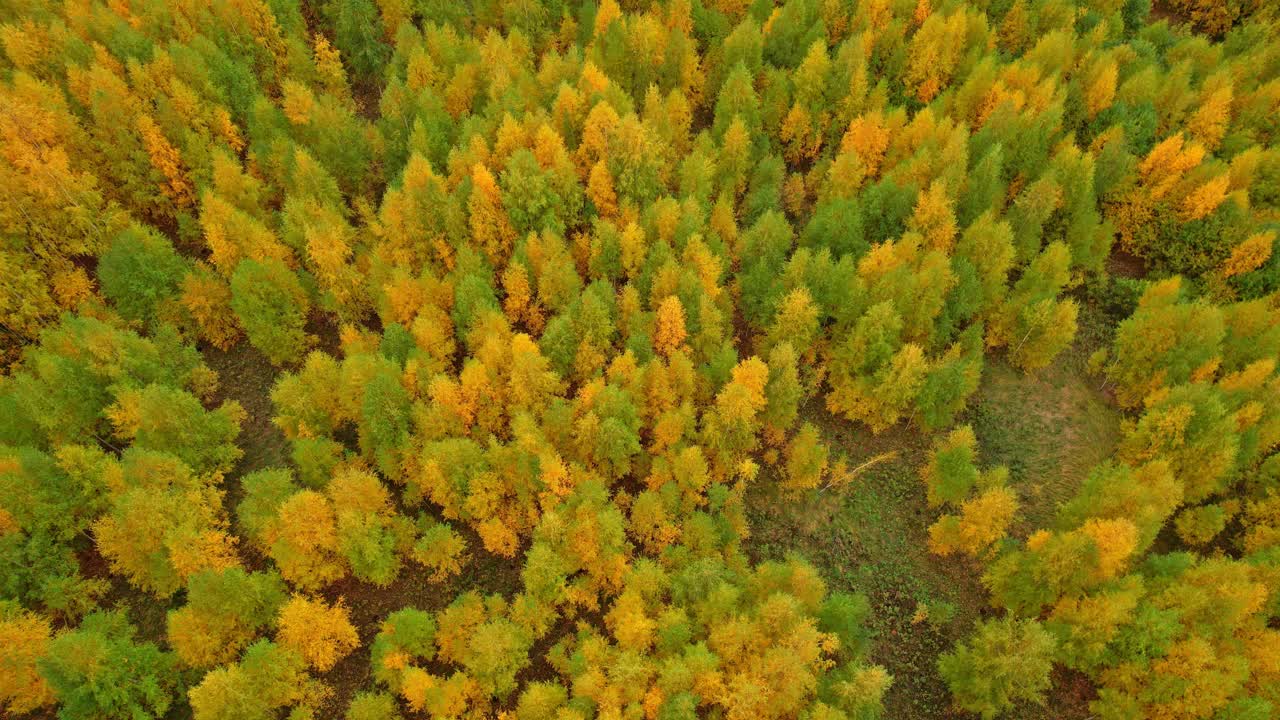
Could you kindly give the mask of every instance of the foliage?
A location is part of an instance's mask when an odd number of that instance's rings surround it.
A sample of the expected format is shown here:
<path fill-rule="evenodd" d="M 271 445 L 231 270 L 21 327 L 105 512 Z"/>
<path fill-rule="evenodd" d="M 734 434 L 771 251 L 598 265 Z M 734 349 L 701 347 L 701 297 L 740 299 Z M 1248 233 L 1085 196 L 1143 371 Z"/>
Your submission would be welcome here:
<path fill-rule="evenodd" d="M 0 12 L 0 708 L 77 718 L 460 718 L 867 718 L 944 678 L 958 708 L 989 717 L 1042 702 L 1055 664 L 1079 673 L 1098 690 L 1090 712 L 1102 717 L 1211 718 L 1273 716 L 1280 514 L 1280 317 L 1275 242 L 1280 194 L 1277 15 L 1268 3 L 1139 0 L 494 2 L 233 0 L 208 3 L 25 3 Z M 1056 426 L 1059 408 L 1080 398 L 1124 417 L 1115 451 Z M 900 629 L 913 604 L 931 636 L 927 660 L 869 637 L 868 623 Z M 1019 416 L 992 411 L 991 380 L 1016 375 L 1040 396 Z M 1033 435 L 1072 471 L 1047 473 L 1009 451 L 1013 433 Z M 828 523 L 841 561 L 813 566 L 787 553 Z M 781 540 L 752 536 L 784 510 L 806 514 Z M 867 525 L 852 548 L 833 514 Z M 1074 383 L 1089 355 L 1090 386 Z"/>
<path fill-rule="evenodd" d="M 231 306 L 252 343 L 277 365 L 298 359 L 305 348 L 307 341 L 304 329 L 309 303 L 306 293 L 293 271 L 279 261 L 271 260 L 261 263 L 251 258 L 240 263 L 231 279 Z"/>
<path fill-rule="evenodd" d="M 1025 700 L 1044 703 L 1043 693 L 1049 687 L 1055 641 L 1035 620 L 1006 619 L 981 623 L 972 638 L 939 659 L 939 668 L 951 689 L 957 706 L 990 719 L 1013 707 L 1015 702 Z"/>
<path fill-rule="evenodd" d="M 278 624 L 277 640 L 281 647 L 295 651 L 313 668 L 322 672 L 331 669 L 335 663 L 357 646 L 358 638 L 355 628 L 350 623 L 347 610 L 341 603 L 331 606 L 321 601 L 295 596 L 281 608 Z"/>
<path fill-rule="evenodd" d="M 182 683 L 174 670 L 172 656 L 150 643 L 134 642 L 135 629 L 123 615 L 117 612 L 96 612 L 87 616 L 75 630 L 60 635 L 49 643 L 47 654 L 38 661 L 40 673 L 59 700 L 61 718 L 161 718 L 169 710 Z"/>

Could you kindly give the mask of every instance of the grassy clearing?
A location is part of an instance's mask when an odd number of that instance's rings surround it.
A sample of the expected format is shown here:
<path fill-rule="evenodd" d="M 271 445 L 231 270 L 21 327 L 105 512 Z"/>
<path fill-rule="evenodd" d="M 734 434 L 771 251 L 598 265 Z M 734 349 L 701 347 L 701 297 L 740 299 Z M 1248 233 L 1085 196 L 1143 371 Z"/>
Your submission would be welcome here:
<path fill-rule="evenodd" d="M 967 560 L 933 556 L 927 549 L 927 530 L 939 513 L 929 508 L 918 472 L 935 438 L 913 427 L 899 426 L 877 436 L 832 416 L 816 403 L 806 410 L 806 419 L 818 425 L 833 450 L 846 453 L 853 465 L 882 452 L 897 450 L 897 458 L 874 467 L 842 489 L 800 497 L 784 497 L 767 477 L 755 485 L 749 497 L 752 536 L 746 545 L 754 560 L 778 559 L 797 552 L 818 567 L 833 590 L 864 592 L 872 603 L 871 624 L 876 634 L 871 657 L 894 675 L 894 684 L 886 698 L 886 717 L 919 719 L 963 717 L 950 708 L 950 696 L 936 668 L 936 659 L 969 633 L 975 621 L 993 613 L 979 579 L 980 565 Z M 1084 370 L 1088 355 L 1107 339 L 1106 324 L 1086 308 L 1077 342 L 1051 366 L 1031 375 L 1020 372 L 998 358 L 988 358 L 981 385 L 960 422 L 972 423 L 978 436 L 983 467 L 1005 464 L 1024 504 L 1015 533 L 1023 534 L 1050 521 L 1058 503 L 1072 496 L 1091 467 L 1111 455 L 1119 433 L 1119 415 Z M 1024 720 L 1087 719 L 1087 703 L 1094 691 L 1086 678 L 1059 668 L 1046 707 L 1023 707 L 1008 715 Z M 922 604 L 926 607 L 950 606 L 955 614 L 946 622 L 921 621 L 916 615 Z"/>
<path fill-rule="evenodd" d="M 1119 415 L 1096 390 L 1096 381 L 1057 367 L 1048 368 L 1044 373 L 1028 376 L 1000 361 L 987 365 L 981 395 L 964 419 L 975 427 L 983 467 L 1002 465 L 1009 467 L 1011 483 L 1018 491 L 1022 505 L 1015 533 L 1021 536 L 1050 524 L 1059 505 L 1072 497 L 1091 469 L 1111 456 L 1119 435 Z"/>
<path fill-rule="evenodd" d="M 950 698 L 935 668 L 936 660 L 982 613 L 982 591 L 971 568 L 930 555 L 926 547 L 927 527 L 933 520 L 916 472 L 930 440 L 909 428 L 900 428 L 875 438 L 823 413 L 810 413 L 810 420 L 821 426 L 828 440 L 848 453 L 853 463 L 888 449 L 898 449 L 898 458 L 876 466 L 842 489 L 803 497 L 784 497 L 768 479 L 756 484 L 749 499 L 752 534 L 747 548 L 755 561 L 781 558 L 798 552 L 818 568 L 833 590 L 864 592 L 873 603 L 870 623 L 876 635 L 872 651 L 873 659 L 887 668 L 895 679 L 886 699 L 886 718 L 945 718 Z M 956 609 L 952 622 L 936 626 L 926 622 L 912 622 L 919 604 L 948 603 Z"/>
<path fill-rule="evenodd" d="M 961 421 L 974 426 L 983 467 L 1002 465 L 1009 467 L 1011 483 L 1018 491 L 1022 506 L 1014 533 L 1021 536 L 1050 524 L 1059 504 L 1071 498 L 1091 469 L 1111 456 L 1119 438 L 1121 415 L 1099 387 L 1099 380 L 1086 372 L 1089 354 L 1109 341 L 1112 330 L 1104 318 L 1086 303 L 1082 308 L 1077 341 L 1048 367 L 1028 375 L 1010 366 L 1000 358 L 989 359 L 984 370 L 982 385 Z"/>

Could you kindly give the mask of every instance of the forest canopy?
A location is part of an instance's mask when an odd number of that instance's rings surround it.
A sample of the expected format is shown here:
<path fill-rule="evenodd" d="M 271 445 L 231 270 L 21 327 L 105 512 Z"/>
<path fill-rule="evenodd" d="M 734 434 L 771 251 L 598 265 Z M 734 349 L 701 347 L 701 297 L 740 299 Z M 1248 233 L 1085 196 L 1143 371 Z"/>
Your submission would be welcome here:
<path fill-rule="evenodd" d="M 30 0 L 0 4 L 0 716 L 72 720 L 416 720 L 725 720 L 926 717 L 1262 720 L 1280 715 L 1280 226 L 1280 12 L 1262 0 L 174 0 Z M 1067 483 L 1046 495 L 1008 442 L 993 443 L 982 389 L 995 370 L 1032 389 L 1070 365 L 1072 387 L 1115 419 L 1115 437 Z M 969 606 L 921 598 L 912 567 L 952 577 Z M 814 507 L 845 513 L 873 498 L 870 548 Z M 900 546 L 918 563 L 881 584 L 854 582 Z M 788 511 L 815 529 L 816 544 L 766 524 Z M 898 648 L 900 626 L 928 639 L 919 661 Z M 1037 442 L 1067 446 L 1073 436 L 1052 422 Z M 912 698 L 932 685 L 945 695 L 940 707 Z"/>

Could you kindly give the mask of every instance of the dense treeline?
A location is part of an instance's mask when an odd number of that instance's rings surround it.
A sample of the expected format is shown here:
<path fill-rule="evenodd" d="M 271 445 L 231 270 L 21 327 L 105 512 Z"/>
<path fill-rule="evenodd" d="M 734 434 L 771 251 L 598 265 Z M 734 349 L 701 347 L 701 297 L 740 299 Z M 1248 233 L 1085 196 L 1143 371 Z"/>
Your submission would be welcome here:
<path fill-rule="evenodd" d="M 1147 0 L 625 0 L 620 2 L 391 0 L 34 1 L 0 7 L 0 328 L 0 708 L 72 719 L 193 716 L 198 720 L 508 716 L 520 720 L 878 717 L 892 677 L 870 659 L 865 597 L 833 591 L 801 557 L 755 564 L 745 554 L 747 489 L 768 482 L 795 494 L 842 486 L 861 471 L 811 421 L 822 410 L 876 433 L 904 423 L 936 437 L 920 478 L 940 516 L 929 530 L 930 550 L 978 568 L 995 611 L 937 663 L 958 708 L 991 717 L 1044 697 L 1055 665 L 1089 677 L 1098 718 L 1262 719 L 1280 712 L 1280 260 L 1271 251 L 1280 227 L 1280 18 L 1262 2 L 1170 2 L 1185 24 L 1151 16 Z M 1048 528 L 1012 535 L 1020 500 L 1005 468 L 984 466 L 973 429 L 956 425 L 993 352 L 1027 373 L 1046 367 L 1074 340 L 1083 302 L 1103 306 L 1120 321 L 1089 365 L 1128 417 L 1116 456 L 1094 470 Z M 290 462 L 248 472 L 241 460 L 246 409 L 223 397 L 204 351 L 259 352 L 280 371 L 268 395 Z M 333 588 L 386 587 L 412 572 L 457 596 L 411 604 L 360 628 Z M 112 576 L 169 608 L 161 638 L 144 638 L 109 594 Z M 368 687 L 337 708 L 325 675 L 351 655 L 368 664 Z M 514 593 L 489 593 L 469 580 L 480 556 L 520 566 Z M 1138 260 L 1143 278 L 1111 277 L 1116 256 Z"/>

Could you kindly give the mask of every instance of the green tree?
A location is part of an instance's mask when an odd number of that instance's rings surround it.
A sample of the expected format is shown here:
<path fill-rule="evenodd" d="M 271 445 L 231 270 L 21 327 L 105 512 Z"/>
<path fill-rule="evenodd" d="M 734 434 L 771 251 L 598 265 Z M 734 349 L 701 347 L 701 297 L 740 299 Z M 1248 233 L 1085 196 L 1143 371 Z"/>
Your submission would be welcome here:
<path fill-rule="evenodd" d="M 978 481 L 979 473 L 977 466 L 977 442 L 972 426 L 965 425 L 953 430 L 944 438 L 935 443 L 926 465 L 921 467 L 920 473 L 927 487 L 929 503 L 935 506 L 946 503 L 957 504 L 967 497 Z"/>
<path fill-rule="evenodd" d="M 148 323 L 155 321 L 164 315 L 165 304 L 178 296 L 181 281 L 188 269 L 188 262 L 179 255 L 167 239 L 147 226 L 133 225 L 117 236 L 108 250 L 99 257 L 97 276 L 104 294 L 124 317 Z"/>
<path fill-rule="evenodd" d="M 1190 381 L 1197 372 L 1221 360 L 1227 331 L 1222 309 L 1202 301 L 1184 301 L 1181 278 L 1176 277 L 1153 284 L 1143 293 L 1133 314 L 1118 325 L 1113 345 L 1108 353 L 1104 370 L 1107 379 L 1116 384 L 1118 400 L 1125 406 L 1136 406 L 1149 394 L 1161 388 Z"/>
<path fill-rule="evenodd" d="M 1069 279 L 1070 253 L 1065 244 L 1054 242 L 1035 258 L 1015 285 L 999 311 L 993 316 L 988 335 L 988 345 L 1007 346 L 1011 363 L 1025 370 L 1035 370 L 1045 366 L 1074 340 L 1077 327 L 1078 306 L 1074 300 L 1058 298 Z"/>
<path fill-rule="evenodd" d="M 231 305 L 250 340 L 273 363 L 279 365 L 295 362 L 300 359 L 309 342 L 305 327 L 310 306 L 308 295 L 295 273 L 278 260 L 259 261 L 245 258 L 237 267 L 231 279 L 232 298 Z"/>
<path fill-rule="evenodd" d="M 499 698 L 508 697 L 516 688 L 515 675 L 530 663 L 528 653 L 533 639 L 522 629 L 507 619 L 499 618 L 482 624 L 473 630 L 461 659 L 469 674 L 478 684 L 483 691 Z"/>
<path fill-rule="evenodd" d="M 356 694 L 349 705 L 345 715 L 345 720 L 401 720 L 402 716 L 399 712 L 394 697 L 387 693 L 373 692 L 366 691 Z"/>
<path fill-rule="evenodd" d="M 1043 705 L 1045 692 L 1049 687 L 1055 649 L 1055 639 L 1035 621 L 1006 618 L 980 622 L 974 636 L 939 658 L 938 668 L 952 693 L 956 706 L 964 710 L 980 714 L 988 720 L 1014 707 L 1015 703 L 1025 700 Z"/>
<path fill-rule="evenodd" d="M 181 687 L 180 676 L 174 671 L 174 658 L 151 643 L 135 643 L 136 630 L 121 612 L 95 612 L 85 617 L 78 627 L 55 638 L 49 645 L 47 654 L 38 661 L 39 671 L 56 695 L 60 704 L 59 716 L 68 720 L 88 720 L 99 718 L 114 720 L 132 720 L 165 717 Z"/>
<path fill-rule="evenodd" d="M 108 410 L 117 426 L 117 434 L 132 440 L 133 447 L 173 454 L 199 473 L 228 473 L 243 453 L 235 444 L 245 412 L 237 402 L 231 401 L 212 411 L 205 410 L 197 398 L 183 390 L 154 384 L 136 392 L 123 392 L 117 395 L 116 404 Z"/>
<path fill-rule="evenodd" d="M 387 37 L 379 7 L 371 0 L 355 0 L 351 2 L 335 2 L 325 3 L 324 8 L 333 24 L 335 42 L 352 73 L 360 80 L 373 81 L 377 79 L 389 54 L 383 38 Z"/>

